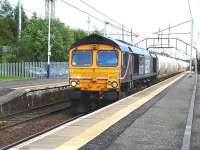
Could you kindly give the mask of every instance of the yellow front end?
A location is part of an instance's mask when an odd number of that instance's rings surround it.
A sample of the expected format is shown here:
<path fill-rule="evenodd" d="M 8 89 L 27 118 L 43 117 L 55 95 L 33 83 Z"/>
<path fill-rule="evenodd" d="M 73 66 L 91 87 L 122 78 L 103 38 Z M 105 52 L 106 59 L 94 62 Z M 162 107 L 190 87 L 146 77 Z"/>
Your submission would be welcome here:
<path fill-rule="evenodd" d="M 113 90 L 116 91 L 120 91 L 120 70 L 121 54 L 119 50 L 111 46 L 98 44 L 100 45 L 95 45 L 87 44 L 89 45 L 84 45 L 74 48 L 69 51 L 69 77 L 71 86 L 82 91 L 97 91 L 101 92 Z M 85 65 L 81 65 L 80 66 L 79 61 Z M 116 58 L 112 58 L 116 55 Z M 87 60 L 91 59 L 91 61 Z"/>

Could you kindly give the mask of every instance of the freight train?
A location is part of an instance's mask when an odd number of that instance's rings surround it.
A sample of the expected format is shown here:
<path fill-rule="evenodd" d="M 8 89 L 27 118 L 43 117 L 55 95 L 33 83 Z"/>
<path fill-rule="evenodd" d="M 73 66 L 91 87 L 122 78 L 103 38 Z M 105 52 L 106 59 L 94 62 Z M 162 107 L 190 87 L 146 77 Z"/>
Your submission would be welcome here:
<path fill-rule="evenodd" d="M 100 97 L 105 97 L 110 96 L 115 99 L 119 97 L 120 92 L 126 91 L 135 87 L 139 84 L 144 84 L 160 78 L 168 76 L 177 73 L 185 71 L 188 69 L 188 62 L 148 51 L 148 50 L 136 47 L 130 44 L 123 41 L 104 37 L 96 34 L 92 34 L 82 39 L 76 41 L 69 49 L 69 81 L 71 86 L 76 90 L 82 92 L 82 94 L 97 95 Z"/>

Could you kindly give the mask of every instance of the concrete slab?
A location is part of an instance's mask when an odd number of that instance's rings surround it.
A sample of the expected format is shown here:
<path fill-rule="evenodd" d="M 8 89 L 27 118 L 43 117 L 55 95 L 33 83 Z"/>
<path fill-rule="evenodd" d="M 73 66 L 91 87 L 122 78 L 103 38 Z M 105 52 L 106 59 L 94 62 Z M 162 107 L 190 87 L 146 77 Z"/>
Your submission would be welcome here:
<path fill-rule="evenodd" d="M 83 132 L 88 128 L 83 126 L 78 126 L 74 125 L 76 126 L 71 125 L 59 131 L 54 134 L 56 136 L 62 136 L 73 137 L 77 136 L 82 132 Z"/>
<path fill-rule="evenodd" d="M 77 126 L 86 127 L 90 127 L 95 124 L 101 121 L 103 119 L 95 118 L 86 118 L 78 122 L 72 124 L 71 126 Z"/>

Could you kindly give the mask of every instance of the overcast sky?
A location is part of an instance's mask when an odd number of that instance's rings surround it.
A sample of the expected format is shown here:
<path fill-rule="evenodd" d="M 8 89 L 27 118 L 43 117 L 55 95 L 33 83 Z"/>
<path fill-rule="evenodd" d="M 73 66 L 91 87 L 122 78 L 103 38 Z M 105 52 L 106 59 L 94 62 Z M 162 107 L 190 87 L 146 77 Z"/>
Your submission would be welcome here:
<path fill-rule="evenodd" d="M 132 28 L 134 32 L 140 35 L 138 39 L 133 39 L 136 41 L 143 38 L 154 36 L 150 34 L 161 29 L 169 27 L 169 23 L 171 26 L 185 21 L 190 20 L 190 16 L 188 4 L 188 0 L 117 0 L 83 0 L 99 10 L 103 12 L 117 21 L 130 29 Z M 66 24 L 74 28 L 80 28 L 86 30 L 89 28 L 87 22 L 88 16 L 67 5 L 63 3 L 59 0 L 56 0 L 56 17 Z M 197 34 L 200 30 L 200 0 L 190 0 L 191 7 L 192 13 L 194 20 L 194 45 L 197 39 Z M 36 11 L 40 15 L 44 16 L 45 8 L 45 0 L 22 0 L 25 9 Z M 81 0 L 64 0 L 82 9 L 103 20 L 111 22 L 110 20 L 97 13 L 86 6 L 79 1 Z M 98 21 L 90 17 L 90 30 L 96 30 L 94 29 L 103 30 L 104 28 L 104 23 Z M 172 29 L 171 32 L 190 32 L 190 22 L 177 28 Z M 121 33 L 121 31 L 114 29 L 107 24 L 107 33 Z M 187 42 L 190 42 L 190 35 L 179 35 L 179 39 L 180 38 Z M 17 4 L 18 0 L 8 0 L 13 4 Z M 200 39 L 197 43 L 197 47 L 200 48 Z M 115 37 L 120 39 L 120 36 Z M 129 41 L 131 39 L 125 38 Z M 28 15 L 31 16 L 30 12 Z"/>

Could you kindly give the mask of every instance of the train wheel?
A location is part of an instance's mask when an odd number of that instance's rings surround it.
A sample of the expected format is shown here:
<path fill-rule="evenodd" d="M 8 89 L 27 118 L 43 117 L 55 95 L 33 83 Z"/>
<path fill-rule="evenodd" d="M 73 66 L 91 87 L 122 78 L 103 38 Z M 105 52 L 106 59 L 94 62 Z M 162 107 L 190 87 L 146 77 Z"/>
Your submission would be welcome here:
<path fill-rule="evenodd" d="M 89 101 L 90 103 L 90 97 L 89 93 L 83 92 L 81 94 L 81 98 L 78 102 L 76 106 L 76 112 L 79 113 L 88 113 L 90 109 L 90 106 L 89 108 L 90 104 Z"/>
<path fill-rule="evenodd" d="M 121 91 L 119 92 L 118 93 L 118 100 L 122 99 L 126 97 L 126 93 Z"/>
<path fill-rule="evenodd" d="M 112 91 L 110 92 L 105 92 L 104 94 L 104 98 L 106 101 L 113 102 L 117 101 L 119 96 L 118 97 L 118 92 Z"/>

